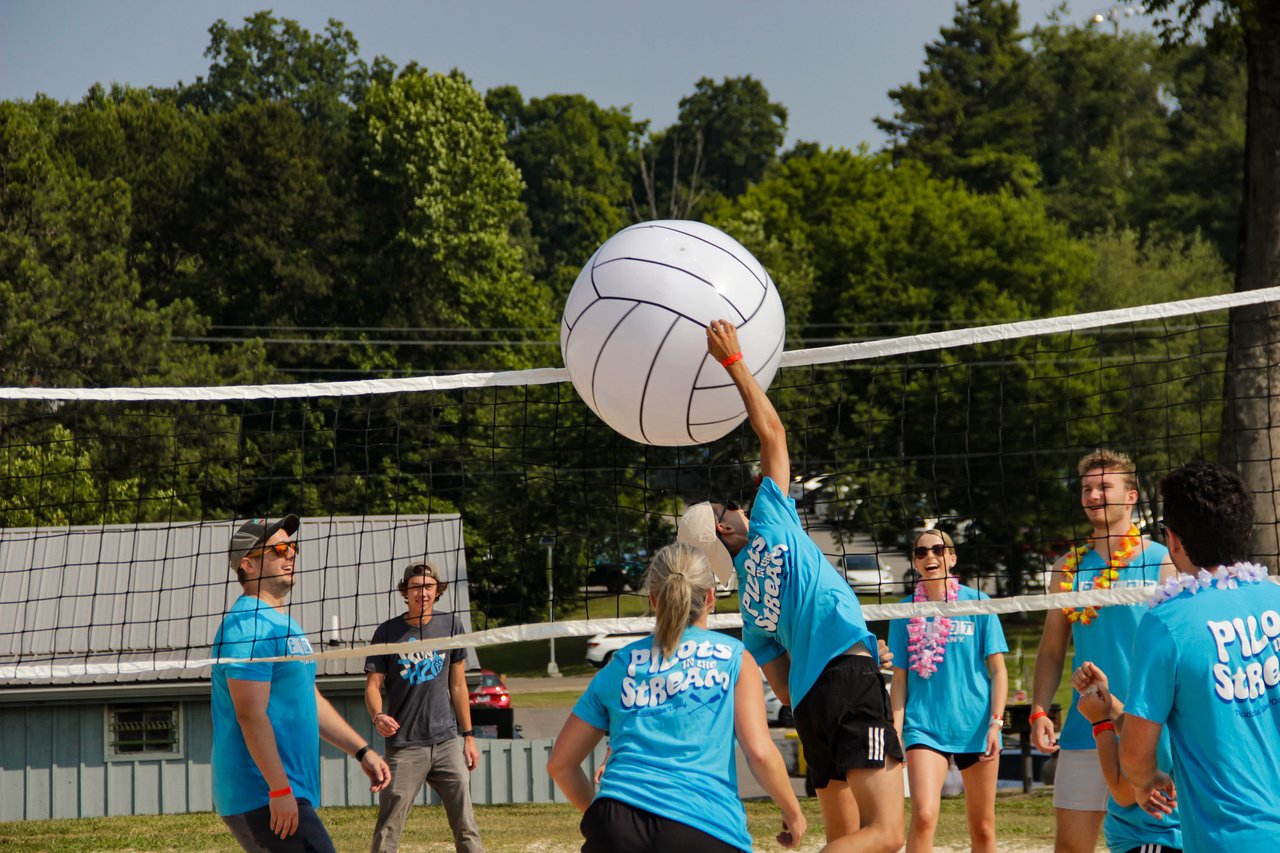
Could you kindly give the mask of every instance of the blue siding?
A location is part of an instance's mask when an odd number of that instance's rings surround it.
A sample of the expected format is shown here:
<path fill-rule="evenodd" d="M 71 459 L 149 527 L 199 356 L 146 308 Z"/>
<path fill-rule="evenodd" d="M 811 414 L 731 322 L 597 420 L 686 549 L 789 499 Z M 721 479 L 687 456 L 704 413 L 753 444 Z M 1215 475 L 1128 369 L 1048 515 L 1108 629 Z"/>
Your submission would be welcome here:
<path fill-rule="evenodd" d="M 104 704 L 95 703 L 61 706 L 0 706 L 0 821 L 212 811 L 210 754 L 211 718 L 208 700 L 180 702 L 185 750 L 182 758 L 106 762 L 104 751 Z M 567 802 L 545 771 L 553 740 L 480 740 L 480 763 L 472 776 L 472 797 L 476 804 Z M 323 806 L 371 805 L 377 800 L 368 790 L 368 780 L 355 762 L 328 744 L 321 744 L 321 793 Z M 379 745 L 360 696 L 331 697 L 334 707 L 366 738 Z M 416 801 L 420 806 L 440 802 L 426 786 Z M 603 744 L 587 762 L 591 774 L 604 755 Z"/>

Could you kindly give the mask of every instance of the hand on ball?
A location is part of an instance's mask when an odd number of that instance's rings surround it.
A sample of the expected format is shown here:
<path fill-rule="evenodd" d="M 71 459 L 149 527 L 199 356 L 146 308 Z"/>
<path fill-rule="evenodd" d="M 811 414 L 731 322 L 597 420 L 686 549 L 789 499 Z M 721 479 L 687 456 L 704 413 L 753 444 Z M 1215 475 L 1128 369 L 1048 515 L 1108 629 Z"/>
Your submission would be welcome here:
<path fill-rule="evenodd" d="M 725 320 L 715 320 L 707 328 L 708 352 L 718 361 L 723 362 L 731 356 L 737 354 L 740 350 L 736 327 L 731 323 Z"/>

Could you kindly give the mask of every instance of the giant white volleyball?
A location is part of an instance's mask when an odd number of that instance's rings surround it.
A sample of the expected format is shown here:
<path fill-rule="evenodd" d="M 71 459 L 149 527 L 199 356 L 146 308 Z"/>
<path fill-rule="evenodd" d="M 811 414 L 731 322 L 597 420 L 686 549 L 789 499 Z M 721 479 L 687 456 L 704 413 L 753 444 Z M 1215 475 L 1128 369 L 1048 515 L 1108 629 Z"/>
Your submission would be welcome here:
<path fill-rule="evenodd" d="M 725 319 L 736 325 L 745 364 L 766 390 L 774 377 L 784 349 L 785 316 L 777 288 L 765 269 L 740 243 L 714 227 L 697 221 L 667 220 L 640 223 L 621 230 L 602 245 L 583 268 L 568 296 L 561 323 L 561 352 L 572 382 L 587 405 L 612 428 L 636 442 L 669 446 L 705 443 L 726 435 L 746 417 L 744 405 L 726 370 L 707 353 L 706 328 L 712 320 Z"/>

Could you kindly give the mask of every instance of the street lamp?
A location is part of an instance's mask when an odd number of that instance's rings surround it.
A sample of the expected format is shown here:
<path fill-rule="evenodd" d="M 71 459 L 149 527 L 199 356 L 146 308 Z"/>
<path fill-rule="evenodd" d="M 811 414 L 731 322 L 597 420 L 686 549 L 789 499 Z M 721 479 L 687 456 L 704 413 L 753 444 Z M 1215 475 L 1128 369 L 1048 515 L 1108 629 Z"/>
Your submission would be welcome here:
<path fill-rule="evenodd" d="M 1113 25 L 1113 36 L 1119 37 L 1121 17 L 1129 17 L 1138 13 L 1138 9 L 1134 6 L 1117 4 L 1094 13 L 1089 20 L 1094 24 L 1101 24 L 1109 20 Z"/>
<path fill-rule="evenodd" d="M 554 595 L 553 572 L 553 550 L 555 542 L 555 537 L 551 535 L 544 535 L 539 538 L 539 545 L 546 548 L 546 568 L 548 591 L 548 606 L 549 622 L 554 625 Z M 556 678 L 561 676 L 555 657 L 555 639 L 553 635 L 550 639 L 550 657 L 547 669 L 547 676 Z"/>

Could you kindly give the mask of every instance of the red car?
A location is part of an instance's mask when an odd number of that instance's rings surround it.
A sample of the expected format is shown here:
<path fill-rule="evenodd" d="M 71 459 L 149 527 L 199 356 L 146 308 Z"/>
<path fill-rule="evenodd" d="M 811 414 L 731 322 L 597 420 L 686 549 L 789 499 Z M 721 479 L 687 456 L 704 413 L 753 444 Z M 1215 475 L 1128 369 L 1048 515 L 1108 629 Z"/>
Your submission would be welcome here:
<path fill-rule="evenodd" d="M 487 669 L 474 673 L 469 673 L 467 677 L 469 692 L 469 701 L 472 706 L 489 707 L 503 709 L 510 708 L 511 698 L 510 693 L 502 679 L 497 673 Z"/>

